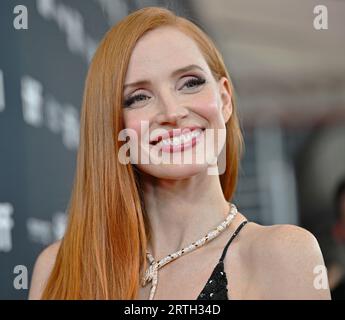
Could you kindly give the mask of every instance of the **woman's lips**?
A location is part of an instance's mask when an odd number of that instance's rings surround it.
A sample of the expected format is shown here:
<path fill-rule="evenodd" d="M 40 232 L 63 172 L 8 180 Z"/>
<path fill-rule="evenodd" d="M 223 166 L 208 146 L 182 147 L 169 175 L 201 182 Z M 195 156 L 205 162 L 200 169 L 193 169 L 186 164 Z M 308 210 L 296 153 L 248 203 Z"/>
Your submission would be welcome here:
<path fill-rule="evenodd" d="M 201 138 L 204 134 L 205 129 L 203 128 L 195 128 L 195 129 L 184 134 L 172 137 L 169 139 L 163 139 L 154 145 L 154 147 L 159 149 L 163 152 L 171 153 L 184 151 L 188 149 L 192 148 L 199 142 Z M 174 141 L 172 142 L 174 143 L 169 143 L 170 140 Z"/>
<path fill-rule="evenodd" d="M 179 136 L 184 134 L 188 134 L 195 130 L 201 130 L 205 129 L 201 127 L 196 125 L 191 125 L 193 126 L 188 126 L 181 128 L 176 128 L 168 130 L 166 129 L 155 129 L 159 132 L 150 140 L 150 144 L 154 144 L 153 145 L 157 144 L 162 140 L 171 138 L 175 137 L 179 137 Z"/>

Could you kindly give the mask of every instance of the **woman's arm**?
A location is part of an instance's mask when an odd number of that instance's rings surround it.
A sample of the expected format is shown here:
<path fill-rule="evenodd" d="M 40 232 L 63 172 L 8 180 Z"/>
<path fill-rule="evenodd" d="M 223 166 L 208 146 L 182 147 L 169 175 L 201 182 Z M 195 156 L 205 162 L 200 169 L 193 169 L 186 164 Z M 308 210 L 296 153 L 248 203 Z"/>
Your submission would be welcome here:
<path fill-rule="evenodd" d="M 35 264 L 31 281 L 31 285 L 29 293 L 29 300 L 40 300 L 45 287 L 45 285 L 54 266 L 57 253 L 59 249 L 61 241 L 58 241 L 44 249 L 38 257 Z"/>

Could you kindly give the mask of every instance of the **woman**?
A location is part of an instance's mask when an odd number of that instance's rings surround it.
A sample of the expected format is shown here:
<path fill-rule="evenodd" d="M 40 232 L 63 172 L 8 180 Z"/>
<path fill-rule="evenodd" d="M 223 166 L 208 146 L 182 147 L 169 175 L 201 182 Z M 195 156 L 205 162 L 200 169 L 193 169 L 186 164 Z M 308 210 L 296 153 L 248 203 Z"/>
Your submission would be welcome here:
<path fill-rule="evenodd" d="M 63 240 L 52 245 L 42 252 L 35 265 L 30 293 L 30 299 L 292 299 L 330 299 L 329 289 L 316 289 L 314 267 L 325 265 L 318 243 L 313 235 L 300 227 L 289 225 L 263 226 L 250 222 L 228 201 L 232 198 L 236 184 L 242 141 L 234 100 L 233 88 L 221 56 L 208 36 L 191 22 L 163 8 L 148 7 L 130 14 L 107 33 L 94 56 L 87 76 L 81 118 L 81 136 L 74 187 L 69 207 L 69 222 Z M 121 148 L 126 145 L 120 133 L 123 129 L 137 137 L 138 149 L 130 148 L 129 163 L 120 162 Z M 169 158 L 177 155 L 192 156 L 192 163 L 152 162 L 163 154 Z M 220 157 L 225 154 L 225 171 L 218 175 L 209 173 L 210 167 L 219 171 Z M 214 139 L 206 139 L 206 128 L 216 133 L 226 131 L 226 142 L 215 134 Z M 149 152 L 153 155 L 148 163 L 141 160 Z M 218 164 L 210 161 L 218 156 Z M 148 137 L 150 144 L 141 142 Z M 177 133 L 171 142 L 168 137 Z M 198 147 L 205 143 L 205 151 Z M 207 234 L 218 226 L 217 231 Z"/>

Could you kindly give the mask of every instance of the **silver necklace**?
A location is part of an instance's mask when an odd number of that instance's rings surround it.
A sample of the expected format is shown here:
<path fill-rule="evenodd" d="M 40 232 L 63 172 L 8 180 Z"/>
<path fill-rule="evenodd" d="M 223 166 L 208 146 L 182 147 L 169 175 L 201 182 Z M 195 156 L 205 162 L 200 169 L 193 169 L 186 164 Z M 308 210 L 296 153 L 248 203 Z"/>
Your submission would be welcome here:
<path fill-rule="evenodd" d="M 216 228 L 212 230 L 200 239 L 194 242 L 188 246 L 181 249 L 163 258 L 158 261 L 155 260 L 151 253 L 147 251 L 146 254 L 150 264 L 143 277 L 141 283 L 142 287 L 146 286 L 151 281 L 151 289 L 150 293 L 149 300 L 153 300 L 154 294 L 155 294 L 158 282 L 158 270 L 170 262 L 187 253 L 193 251 L 207 243 L 216 237 L 228 227 L 236 215 L 237 213 L 237 209 L 235 205 L 230 202 L 230 209 L 229 213 L 223 222 L 220 223 Z"/>

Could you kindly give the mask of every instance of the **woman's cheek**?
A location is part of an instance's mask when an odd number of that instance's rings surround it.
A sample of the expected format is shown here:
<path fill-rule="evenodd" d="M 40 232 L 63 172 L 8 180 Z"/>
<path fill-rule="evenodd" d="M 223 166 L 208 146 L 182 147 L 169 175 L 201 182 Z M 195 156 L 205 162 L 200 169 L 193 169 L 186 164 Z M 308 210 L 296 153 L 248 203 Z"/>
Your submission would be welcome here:
<path fill-rule="evenodd" d="M 124 122 L 125 128 L 131 130 L 130 136 L 132 141 L 131 146 L 138 152 L 140 148 L 144 145 L 145 147 L 149 142 L 150 136 L 149 134 L 150 130 L 149 130 L 151 123 L 150 116 L 146 110 L 145 112 L 143 108 L 139 110 L 132 110 L 125 115 L 124 116 Z M 135 137 L 132 136 L 135 135 Z"/>
<path fill-rule="evenodd" d="M 131 112 L 124 113 L 124 124 L 126 129 L 130 129 L 135 131 L 136 132 L 138 136 L 140 136 L 141 128 L 141 123 L 144 123 L 145 118 L 139 112 L 135 110 L 131 110 Z"/>
<path fill-rule="evenodd" d="M 208 92 L 204 94 L 199 96 L 194 102 L 195 107 L 199 114 L 208 121 L 211 122 L 218 118 L 219 108 L 216 95 L 212 92 Z"/>

